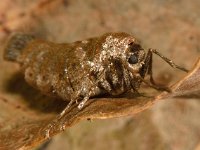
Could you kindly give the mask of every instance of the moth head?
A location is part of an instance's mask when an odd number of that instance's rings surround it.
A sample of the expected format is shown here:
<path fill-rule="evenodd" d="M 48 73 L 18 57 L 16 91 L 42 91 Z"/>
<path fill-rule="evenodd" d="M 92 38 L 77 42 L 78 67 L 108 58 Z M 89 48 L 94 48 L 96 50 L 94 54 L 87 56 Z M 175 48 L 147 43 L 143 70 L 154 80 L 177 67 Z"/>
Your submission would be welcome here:
<path fill-rule="evenodd" d="M 141 72 L 140 71 L 140 70 L 144 64 L 145 58 L 145 53 L 144 49 L 140 46 L 141 45 L 135 42 L 132 42 L 128 44 L 126 51 L 126 59 L 123 59 L 123 62 L 125 66 L 132 74 L 137 73 Z"/>
<path fill-rule="evenodd" d="M 145 55 L 145 51 L 144 50 L 140 45 L 138 41 L 132 36 L 128 34 L 124 33 L 113 33 L 106 36 L 105 41 L 103 44 L 103 48 L 102 53 L 103 55 L 100 56 L 100 59 L 106 60 L 117 60 L 121 62 L 125 68 L 133 74 L 141 72 L 140 71 L 140 70 L 144 64 Z"/>

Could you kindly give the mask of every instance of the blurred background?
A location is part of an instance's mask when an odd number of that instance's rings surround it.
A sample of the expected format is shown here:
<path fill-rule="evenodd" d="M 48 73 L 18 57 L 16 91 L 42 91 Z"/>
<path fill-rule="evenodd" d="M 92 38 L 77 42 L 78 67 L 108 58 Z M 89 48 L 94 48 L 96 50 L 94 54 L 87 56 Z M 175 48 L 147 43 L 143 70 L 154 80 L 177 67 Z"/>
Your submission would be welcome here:
<path fill-rule="evenodd" d="M 194 0 L 190 1 L 186 0 L 142 0 L 144 1 L 135 0 L 65 0 L 0 0 L 0 40 L 2 44 L 12 32 L 18 31 L 32 32 L 46 39 L 56 42 L 71 42 L 88 38 L 89 37 L 98 36 L 107 32 L 117 32 L 122 31 L 131 34 L 137 38 L 145 49 L 152 48 L 158 49 L 162 54 L 171 59 L 181 66 L 190 69 L 200 55 L 200 0 Z M 200 99 L 195 98 L 182 98 L 170 99 L 156 103 L 153 107 L 134 116 L 103 120 L 82 121 L 62 133 L 57 135 L 46 143 L 34 148 L 36 150 L 81 150 L 92 149 L 99 150 L 103 149 L 118 150 L 200 150 Z M 154 56 L 154 73 L 156 80 L 170 85 L 185 75 L 179 71 L 172 69 L 159 58 Z M 1 59 L 1 69 L 5 71 L 0 76 L 2 81 L 0 91 L 4 91 L 3 89 L 4 81 L 8 78 L 5 73 L 13 73 L 12 69 L 3 67 L 4 63 Z M 11 67 L 11 64 L 7 65 Z"/>

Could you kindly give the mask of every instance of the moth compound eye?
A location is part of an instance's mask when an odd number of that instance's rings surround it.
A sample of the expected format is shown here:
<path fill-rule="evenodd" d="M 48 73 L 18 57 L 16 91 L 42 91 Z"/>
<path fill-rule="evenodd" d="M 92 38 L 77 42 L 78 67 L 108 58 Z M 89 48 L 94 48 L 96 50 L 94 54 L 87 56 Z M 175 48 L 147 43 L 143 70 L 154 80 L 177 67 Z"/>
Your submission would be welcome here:
<path fill-rule="evenodd" d="M 128 61 L 130 64 L 134 64 L 138 63 L 138 57 L 136 55 L 132 54 L 129 58 Z"/>

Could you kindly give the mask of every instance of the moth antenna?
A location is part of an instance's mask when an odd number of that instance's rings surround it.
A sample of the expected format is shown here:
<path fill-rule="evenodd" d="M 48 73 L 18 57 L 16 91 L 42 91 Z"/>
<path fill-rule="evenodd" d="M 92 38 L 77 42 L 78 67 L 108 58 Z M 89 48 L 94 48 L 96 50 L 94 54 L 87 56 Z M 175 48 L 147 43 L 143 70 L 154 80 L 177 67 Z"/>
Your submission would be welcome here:
<path fill-rule="evenodd" d="M 190 71 L 182 67 L 177 65 L 171 60 L 161 54 L 155 49 L 149 49 L 149 51 L 159 56 L 160 57 L 170 65 L 171 67 L 176 68 L 185 72 L 189 72 Z"/>

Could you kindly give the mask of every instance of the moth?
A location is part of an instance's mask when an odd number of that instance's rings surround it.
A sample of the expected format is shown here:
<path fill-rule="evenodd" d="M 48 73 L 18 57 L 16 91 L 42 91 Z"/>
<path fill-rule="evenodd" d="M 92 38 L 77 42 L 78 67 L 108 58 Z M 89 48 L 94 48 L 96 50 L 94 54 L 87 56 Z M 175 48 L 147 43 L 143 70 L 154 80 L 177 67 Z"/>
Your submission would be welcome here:
<path fill-rule="evenodd" d="M 22 33 L 16 33 L 10 38 L 6 45 L 4 53 L 4 58 L 7 60 L 16 62 L 20 64 L 22 72 L 24 73 L 25 79 L 30 85 L 38 89 L 43 93 L 50 96 L 58 97 L 69 102 L 65 109 L 61 112 L 60 117 L 64 116 L 73 103 L 78 103 L 78 108 L 82 109 L 89 98 L 95 96 L 103 94 L 119 95 L 129 91 L 137 92 L 142 82 L 158 90 L 170 90 L 167 88 L 163 88 L 155 84 L 152 75 L 152 57 L 153 53 L 159 56 L 172 67 L 187 72 L 187 70 L 177 65 L 172 61 L 159 53 L 156 49 L 149 49 L 146 54 L 144 50 L 134 36 L 121 32 L 117 33 L 106 33 L 101 36 L 71 43 L 56 43 L 36 38 L 30 34 Z M 143 80 L 146 75 L 150 75 L 150 81 Z"/>

